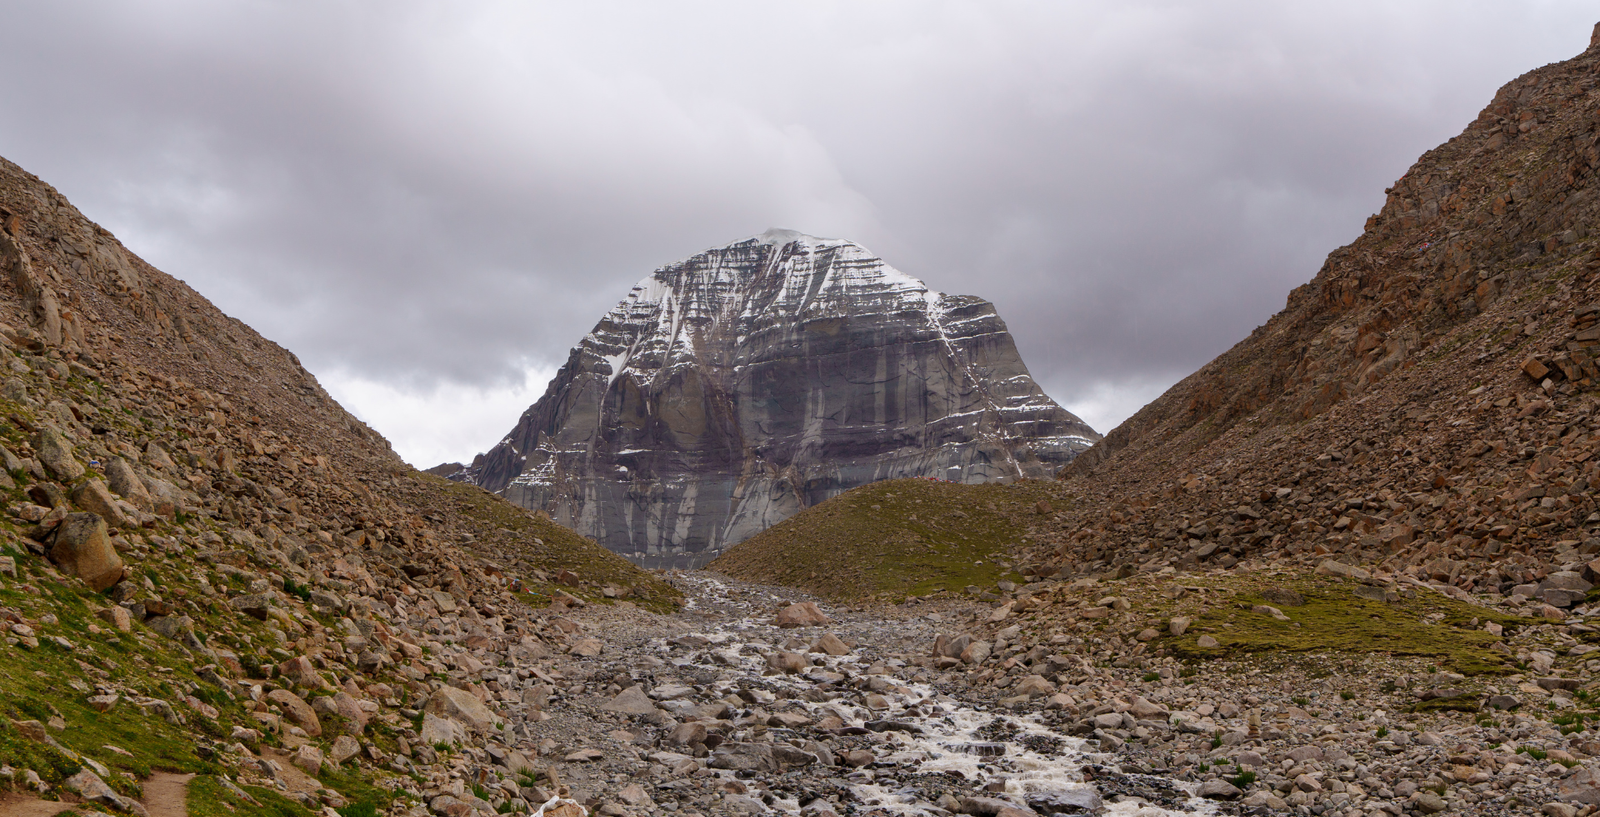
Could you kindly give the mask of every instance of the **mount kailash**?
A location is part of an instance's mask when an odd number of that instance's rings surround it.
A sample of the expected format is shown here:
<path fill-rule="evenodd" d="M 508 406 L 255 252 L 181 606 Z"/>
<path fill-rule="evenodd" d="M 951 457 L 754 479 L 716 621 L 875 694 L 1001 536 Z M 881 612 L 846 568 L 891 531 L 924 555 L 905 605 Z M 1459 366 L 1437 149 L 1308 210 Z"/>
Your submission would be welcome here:
<path fill-rule="evenodd" d="M 1050 476 L 1099 439 L 1098 433 L 1046 396 L 1030 375 L 994 305 L 980 298 L 942 294 L 888 265 L 856 243 L 775 229 L 659 269 L 635 286 L 579 343 L 546 391 L 499 444 L 456 475 L 549 516 L 610 548 L 651 565 L 688 565 L 850 488 L 888 478 L 925 477 L 968 483 Z"/>

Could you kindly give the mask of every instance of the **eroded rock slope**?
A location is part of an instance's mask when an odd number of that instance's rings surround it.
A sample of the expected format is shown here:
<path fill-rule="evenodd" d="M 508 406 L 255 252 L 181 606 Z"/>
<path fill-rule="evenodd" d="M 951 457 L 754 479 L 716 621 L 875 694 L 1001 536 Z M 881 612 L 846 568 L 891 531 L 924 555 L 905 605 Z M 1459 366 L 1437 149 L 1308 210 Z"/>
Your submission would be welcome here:
<path fill-rule="evenodd" d="M 1593 487 L 1600 467 L 1600 367 L 1600 200 L 1595 189 L 1600 160 L 1600 48 L 1593 46 L 1573 59 L 1536 69 L 1504 86 L 1462 133 L 1426 154 L 1388 190 L 1388 200 L 1355 242 L 1332 252 L 1315 278 L 1290 294 L 1286 308 L 1230 350 L 1152 402 L 1066 469 L 1064 488 L 1079 498 L 1038 529 L 1037 570 L 1075 573 L 1234 563 L 1247 557 L 1308 561 L 1335 560 L 1434 578 L 1462 589 L 1507 592 L 1562 568 L 1581 567 L 1600 554 Z"/>

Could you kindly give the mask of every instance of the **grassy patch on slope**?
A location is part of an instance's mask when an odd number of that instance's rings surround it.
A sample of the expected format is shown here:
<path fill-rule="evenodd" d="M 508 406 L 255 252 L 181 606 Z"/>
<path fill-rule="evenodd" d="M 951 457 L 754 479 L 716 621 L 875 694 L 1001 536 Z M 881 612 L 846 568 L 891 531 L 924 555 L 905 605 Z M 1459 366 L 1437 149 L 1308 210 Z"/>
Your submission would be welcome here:
<path fill-rule="evenodd" d="M 1502 640 L 1482 629 L 1491 620 L 1509 629 L 1529 621 L 1453 599 L 1428 590 L 1416 590 L 1392 603 L 1355 596 L 1353 582 L 1323 577 L 1309 577 L 1277 584 L 1300 594 L 1306 602 L 1300 606 L 1275 605 L 1260 594 L 1266 587 L 1243 588 L 1226 604 L 1210 607 L 1197 615 L 1183 636 L 1164 638 L 1177 655 L 1198 658 L 1251 653 L 1320 652 L 1382 653 L 1435 659 L 1441 667 L 1468 675 L 1501 674 L 1515 671 L 1511 656 L 1489 649 Z M 1258 605 L 1276 606 L 1289 620 L 1284 621 L 1251 609 Z M 1207 635 L 1218 640 L 1217 648 L 1199 648 L 1198 638 Z"/>
<path fill-rule="evenodd" d="M 195 660 L 177 654 L 175 646 L 139 625 L 134 633 L 88 633 L 94 609 L 108 604 L 102 597 L 77 581 L 52 578 L 33 557 L 13 552 L 19 571 L 19 581 L 0 583 L 0 608 L 27 613 L 45 612 L 57 616 L 57 624 L 39 625 L 39 645 L 33 648 L 21 643 L 0 646 L 0 762 L 19 768 L 32 768 L 53 785 L 83 765 L 78 756 L 91 757 L 118 773 L 106 782 L 120 788 L 155 771 L 200 772 L 216 771 L 215 763 L 201 759 L 196 747 L 206 740 L 224 738 L 232 725 L 247 722 L 241 708 L 194 675 Z M 180 703 L 170 705 L 186 722 L 181 725 L 170 723 L 154 710 L 143 709 L 132 699 L 141 694 L 164 700 L 180 699 L 190 689 L 218 701 L 219 719 L 214 721 Z M 45 725 L 54 718 L 65 727 L 47 729 L 55 745 L 26 738 L 13 722 L 33 720 Z M 105 712 L 96 711 L 87 700 L 99 685 L 111 685 L 123 691 L 115 706 Z M 70 648 L 55 640 L 66 636 Z"/>
<path fill-rule="evenodd" d="M 189 785 L 187 809 L 190 817 L 305 817 L 311 812 L 303 806 L 277 792 L 254 786 L 238 787 L 237 791 L 248 795 L 254 802 L 247 801 L 228 788 L 213 775 L 202 775 L 193 779 Z"/>
<path fill-rule="evenodd" d="M 1035 516 L 1037 503 L 1044 499 L 1058 508 L 1064 501 L 1058 484 L 1029 480 L 1011 484 L 965 485 L 903 478 L 859 487 L 807 510 L 728 550 L 707 568 L 743 579 L 795 587 L 819 596 L 843 600 L 882 597 L 892 598 L 960 590 L 969 585 L 988 587 L 1012 574 L 1001 563 L 1023 544 L 1021 537 Z"/>
<path fill-rule="evenodd" d="M 657 612 L 670 612 L 681 598 L 680 591 L 619 555 L 549 519 L 515 505 L 476 486 L 451 481 L 419 471 L 409 475 L 417 488 L 413 501 L 435 509 L 445 519 L 467 523 L 477 540 L 492 548 L 521 556 L 529 567 L 552 575 L 566 569 L 578 575 L 584 584 L 578 587 L 566 587 L 538 581 L 523 571 L 516 571 L 534 598 L 549 599 L 552 591 L 559 589 L 590 600 L 604 600 L 598 590 L 607 584 L 633 589 L 628 600 Z"/>

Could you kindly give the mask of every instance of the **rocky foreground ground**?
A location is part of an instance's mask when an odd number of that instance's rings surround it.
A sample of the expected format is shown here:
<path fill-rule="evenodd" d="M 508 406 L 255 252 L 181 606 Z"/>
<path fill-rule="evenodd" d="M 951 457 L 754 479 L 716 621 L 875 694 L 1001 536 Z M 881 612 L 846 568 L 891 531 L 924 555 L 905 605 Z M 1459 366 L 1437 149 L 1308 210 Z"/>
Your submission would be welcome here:
<path fill-rule="evenodd" d="M 1323 577 L 1299 607 L 1289 584 L 1313 579 L 1263 568 L 1281 606 L 1248 611 L 1229 601 L 1262 590 L 1229 586 L 1207 575 L 975 588 L 969 597 L 849 610 L 816 605 L 793 593 L 698 573 L 673 577 L 689 599 L 683 612 L 663 617 L 625 605 L 585 605 L 548 620 L 570 636 L 565 655 L 482 668 L 451 682 L 491 693 L 492 711 L 465 700 L 418 714 L 420 734 L 407 733 L 411 759 L 392 761 L 418 774 L 393 809 L 419 816 L 585 808 L 604 815 L 837 814 L 1139 814 L 1198 813 L 1367 815 L 1416 813 L 1587 815 L 1600 803 L 1600 743 L 1583 727 L 1592 718 L 1589 608 L 1579 606 L 1561 621 L 1523 614 L 1549 612 L 1519 596 L 1500 600 L 1475 620 L 1505 665 L 1464 675 L 1439 665 L 1462 656 L 1398 657 L 1361 651 L 1233 653 L 1198 636 L 1198 655 L 1171 631 L 1208 626 L 1216 609 L 1289 620 L 1316 606 L 1314 593 L 1377 588 L 1371 603 L 1397 606 L 1451 599 L 1445 588 L 1375 577 Z M 1197 614 L 1172 616 L 1125 638 L 1120 629 L 1151 613 L 1150 599 L 1206 600 Z M 245 766 L 270 777 L 271 763 L 246 761 Z M 448 642 L 452 632 L 428 621 L 427 628 Z"/>
<path fill-rule="evenodd" d="M 189 813 L 466 816 L 514 813 L 554 815 L 965 814 L 992 817 L 1063 814 L 1591 814 L 1600 800 L 1600 740 L 1586 728 L 1600 719 L 1591 695 L 1600 665 L 1588 566 L 1570 565 L 1508 595 L 1473 596 L 1448 585 L 1326 562 L 1316 574 L 1286 565 L 1248 563 L 1230 570 L 996 584 L 957 594 L 849 608 L 704 572 L 668 576 L 686 597 L 670 612 L 558 594 L 547 608 L 510 592 L 460 601 L 440 590 L 376 604 L 349 582 L 343 601 L 320 589 L 302 603 L 293 575 L 217 559 L 221 542 L 196 541 L 198 574 L 215 580 L 172 595 L 189 610 L 259 608 L 265 621 L 162 629 L 179 615 L 150 615 L 177 574 L 153 571 L 116 605 L 27 552 L 0 559 L 6 635 L 0 672 L 20 715 L 0 725 L 10 787 L 133 814 L 141 776 L 167 767 L 194 772 Z M 271 660 L 241 662 L 229 648 L 265 640 Z M 168 653 L 189 655 L 186 668 L 160 662 Z M 181 556 L 189 541 L 156 541 Z"/>

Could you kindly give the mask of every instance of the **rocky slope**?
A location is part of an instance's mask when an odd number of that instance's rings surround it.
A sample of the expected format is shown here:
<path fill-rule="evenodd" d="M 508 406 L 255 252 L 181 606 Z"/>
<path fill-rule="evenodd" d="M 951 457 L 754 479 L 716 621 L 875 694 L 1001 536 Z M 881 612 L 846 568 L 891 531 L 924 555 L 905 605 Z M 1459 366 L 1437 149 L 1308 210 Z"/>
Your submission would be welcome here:
<path fill-rule="evenodd" d="M 1332 253 L 1317 276 L 1289 296 L 1287 307 L 1243 341 L 1144 408 L 1066 470 L 1064 489 L 1076 502 L 1037 530 L 1039 571 L 1081 573 L 1234 562 L 1248 557 L 1313 562 L 1326 558 L 1440 580 L 1464 590 L 1506 593 L 1563 568 L 1581 567 L 1600 553 L 1594 492 L 1600 444 L 1600 345 L 1600 202 L 1595 185 L 1600 162 L 1600 48 L 1593 46 L 1574 59 L 1536 69 L 1504 86 L 1464 132 L 1428 153 L 1388 190 L 1388 201 L 1355 242 Z"/>
<path fill-rule="evenodd" d="M 885 479 L 920 476 L 971 484 L 1053 474 L 1099 436 L 1043 394 L 1029 375 L 993 305 L 978 298 L 938 294 L 850 242 L 775 230 L 662 267 L 635 287 L 577 346 L 546 392 L 503 441 L 460 476 L 648 563 L 672 562 L 671 555 L 719 550 L 851 487 Z"/>
<path fill-rule="evenodd" d="M 555 610 L 611 598 L 669 611 L 679 592 L 591 542 L 479 489 L 413 471 L 395 457 L 383 439 L 340 408 L 290 354 L 221 312 L 188 287 L 144 263 L 38 179 L 0 159 L 0 494 L 0 784 L 137 813 L 140 780 L 157 770 L 192 772 L 190 807 L 198 812 L 305 813 L 329 806 L 417 805 L 463 778 L 457 746 L 505 759 L 518 734 L 486 706 L 515 704 L 512 727 L 536 716 L 537 707 L 502 689 L 536 675 L 537 658 L 597 646 L 557 624 Z"/>

